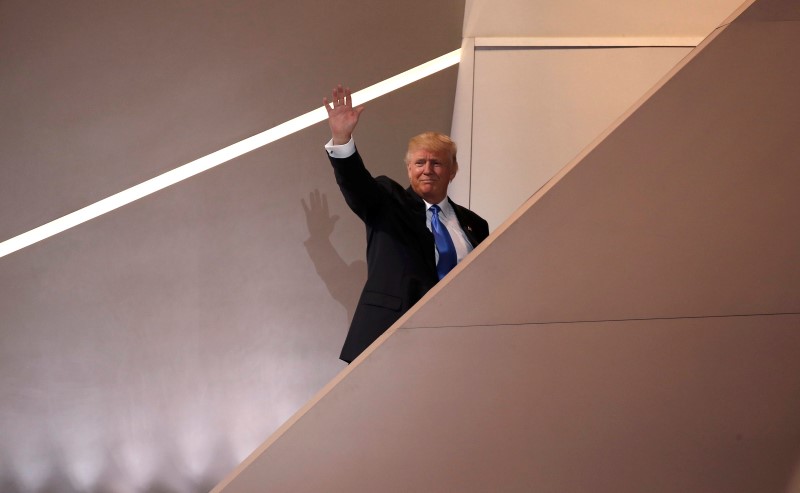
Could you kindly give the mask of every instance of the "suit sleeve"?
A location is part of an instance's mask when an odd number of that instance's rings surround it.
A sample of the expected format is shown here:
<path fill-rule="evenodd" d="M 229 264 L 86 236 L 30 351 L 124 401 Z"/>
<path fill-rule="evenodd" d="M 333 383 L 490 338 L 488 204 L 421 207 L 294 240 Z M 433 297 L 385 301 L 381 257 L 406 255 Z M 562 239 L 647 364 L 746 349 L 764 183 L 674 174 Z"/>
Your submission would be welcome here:
<path fill-rule="evenodd" d="M 328 156 L 332 165 L 337 183 L 349 207 L 364 221 L 368 223 L 384 205 L 387 196 L 387 192 L 366 169 L 358 151 L 351 156 L 341 159 Z"/>

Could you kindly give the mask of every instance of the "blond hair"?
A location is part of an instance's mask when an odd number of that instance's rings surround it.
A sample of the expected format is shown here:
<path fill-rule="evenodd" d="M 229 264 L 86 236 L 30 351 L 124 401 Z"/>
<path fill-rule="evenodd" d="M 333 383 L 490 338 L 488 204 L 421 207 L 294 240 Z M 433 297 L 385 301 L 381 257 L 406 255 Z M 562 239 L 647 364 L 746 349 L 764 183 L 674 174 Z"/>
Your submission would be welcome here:
<path fill-rule="evenodd" d="M 425 132 L 413 137 L 409 140 L 406 157 L 406 163 L 410 162 L 412 154 L 419 150 L 424 150 L 433 152 L 450 154 L 451 159 L 451 164 L 457 166 L 457 161 L 456 157 L 457 149 L 455 142 L 451 140 L 449 136 L 436 132 Z"/>

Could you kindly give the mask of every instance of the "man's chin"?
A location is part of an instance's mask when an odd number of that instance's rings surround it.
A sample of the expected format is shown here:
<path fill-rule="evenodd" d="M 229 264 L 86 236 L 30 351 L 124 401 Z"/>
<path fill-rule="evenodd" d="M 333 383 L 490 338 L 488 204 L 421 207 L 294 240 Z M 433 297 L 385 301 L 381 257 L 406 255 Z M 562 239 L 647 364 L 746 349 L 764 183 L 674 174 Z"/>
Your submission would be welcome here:
<path fill-rule="evenodd" d="M 421 197 L 428 202 L 432 204 L 440 202 L 444 198 L 443 196 L 441 200 L 437 198 L 443 193 L 432 187 L 426 187 L 422 186 L 415 189 L 415 192 Z"/>

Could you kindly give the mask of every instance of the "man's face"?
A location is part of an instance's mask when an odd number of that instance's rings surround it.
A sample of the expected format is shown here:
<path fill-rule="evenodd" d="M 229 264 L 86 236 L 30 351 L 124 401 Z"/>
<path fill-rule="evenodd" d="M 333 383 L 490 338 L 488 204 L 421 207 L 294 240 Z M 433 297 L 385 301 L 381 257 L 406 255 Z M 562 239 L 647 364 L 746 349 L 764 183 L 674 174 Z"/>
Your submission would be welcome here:
<path fill-rule="evenodd" d="M 457 163 L 452 162 L 449 153 L 441 152 L 436 152 L 420 149 L 412 153 L 407 163 L 408 174 L 412 189 L 420 196 L 428 202 L 434 204 L 441 202 L 446 197 L 449 183 L 455 177 L 457 170 Z"/>

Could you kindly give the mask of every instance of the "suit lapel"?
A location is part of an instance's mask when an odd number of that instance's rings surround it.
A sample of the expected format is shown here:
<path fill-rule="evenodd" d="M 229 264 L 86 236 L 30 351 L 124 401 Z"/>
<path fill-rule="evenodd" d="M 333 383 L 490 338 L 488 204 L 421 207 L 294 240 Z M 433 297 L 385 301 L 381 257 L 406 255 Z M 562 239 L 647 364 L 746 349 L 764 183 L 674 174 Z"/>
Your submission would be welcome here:
<path fill-rule="evenodd" d="M 479 244 L 479 242 L 476 237 L 471 224 L 468 220 L 466 216 L 463 211 L 464 209 L 448 197 L 448 200 L 453 208 L 456 216 L 461 227 L 471 244 L 473 248 Z"/>

